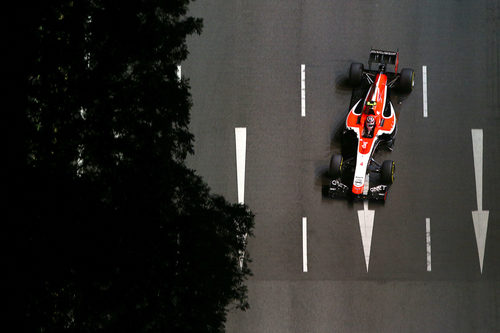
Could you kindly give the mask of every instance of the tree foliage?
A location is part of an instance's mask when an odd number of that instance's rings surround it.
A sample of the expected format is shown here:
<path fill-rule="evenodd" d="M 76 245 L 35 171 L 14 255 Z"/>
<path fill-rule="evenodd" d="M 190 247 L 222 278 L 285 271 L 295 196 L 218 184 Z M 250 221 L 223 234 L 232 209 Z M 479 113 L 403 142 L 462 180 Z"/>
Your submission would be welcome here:
<path fill-rule="evenodd" d="M 9 190 L 9 236 L 8 275 L 16 311 L 25 331 L 48 332 L 64 330 L 79 332 L 113 331 L 120 332 L 217 332 L 223 330 L 228 305 L 233 304 L 242 309 L 248 307 L 244 282 L 250 272 L 247 266 L 248 256 L 240 269 L 239 260 L 253 226 L 253 216 L 246 206 L 228 203 L 223 197 L 211 194 L 203 180 L 183 164 L 187 155 L 193 153 L 193 137 L 188 128 L 191 103 L 188 80 L 177 78 L 176 68 L 188 55 L 185 39 L 187 35 L 201 32 L 202 20 L 187 16 L 188 0 L 166 0 L 119 1 L 103 0 L 81 1 L 60 0 L 33 4 L 21 14 L 22 31 L 12 32 L 22 49 L 21 94 L 16 112 L 18 126 L 12 127 L 9 166 L 13 186 Z"/>

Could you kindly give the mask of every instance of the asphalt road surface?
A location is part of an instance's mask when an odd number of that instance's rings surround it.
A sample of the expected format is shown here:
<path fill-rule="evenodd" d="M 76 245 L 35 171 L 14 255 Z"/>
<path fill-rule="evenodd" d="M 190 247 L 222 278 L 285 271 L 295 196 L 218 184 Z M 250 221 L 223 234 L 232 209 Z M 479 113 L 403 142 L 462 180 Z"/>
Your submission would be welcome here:
<path fill-rule="evenodd" d="M 246 127 L 246 156 L 244 200 L 256 215 L 255 236 L 249 240 L 248 250 L 253 260 L 250 266 L 254 274 L 248 281 L 250 309 L 245 312 L 231 311 L 226 325 L 229 332 L 500 332 L 500 174 L 497 167 L 500 163 L 499 44 L 500 6 L 498 0 L 459 1 L 333 1 L 199 0 L 192 5 L 190 14 L 204 18 L 204 33 L 189 39 L 190 57 L 182 66 L 183 77 L 190 79 L 194 104 L 191 129 L 195 136 L 195 155 L 188 163 L 201 174 L 215 193 L 223 194 L 229 201 L 238 202 L 235 127 Z M 392 98 L 398 113 L 398 132 L 394 151 L 377 154 L 376 160 L 393 159 L 397 166 L 396 180 L 385 205 L 325 199 L 321 191 L 331 154 L 340 148 L 334 134 L 344 121 L 352 91 L 344 84 L 351 61 L 366 63 L 370 47 L 400 51 L 400 66 L 415 69 L 415 86 L 411 95 Z M 372 234 L 361 235 L 360 216 L 366 210 L 374 213 Z M 305 65 L 305 111 L 301 99 L 301 65 Z M 475 229 L 472 211 L 482 216 Z M 424 95 L 424 69 L 427 83 Z M 473 147 L 473 128 L 477 139 Z M 303 229 L 303 217 L 308 225 Z"/>

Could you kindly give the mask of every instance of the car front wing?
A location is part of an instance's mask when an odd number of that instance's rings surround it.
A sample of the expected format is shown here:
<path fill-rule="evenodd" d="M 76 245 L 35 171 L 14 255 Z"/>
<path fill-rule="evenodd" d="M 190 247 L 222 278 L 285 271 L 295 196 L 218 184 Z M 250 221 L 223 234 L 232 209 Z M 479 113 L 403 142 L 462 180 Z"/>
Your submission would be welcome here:
<path fill-rule="evenodd" d="M 348 198 L 359 199 L 376 200 L 380 200 L 384 201 L 386 199 L 389 188 L 389 186 L 385 185 L 378 185 L 370 188 L 362 194 L 353 194 L 349 187 L 338 180 L 332 180 L 330 184 L 328 194 L 330 198 Z"/>

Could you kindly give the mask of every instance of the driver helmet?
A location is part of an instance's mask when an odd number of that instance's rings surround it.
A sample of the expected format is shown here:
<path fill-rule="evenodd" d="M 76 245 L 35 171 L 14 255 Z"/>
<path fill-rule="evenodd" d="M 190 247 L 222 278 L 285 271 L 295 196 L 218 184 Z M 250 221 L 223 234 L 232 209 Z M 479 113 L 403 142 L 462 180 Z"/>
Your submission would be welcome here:
<path fill-rule="evenodd" d="M 371 115 L 366 118 L 366 125 L 369 130 L 372 130 L 375 124 L 375 118 Z"/>

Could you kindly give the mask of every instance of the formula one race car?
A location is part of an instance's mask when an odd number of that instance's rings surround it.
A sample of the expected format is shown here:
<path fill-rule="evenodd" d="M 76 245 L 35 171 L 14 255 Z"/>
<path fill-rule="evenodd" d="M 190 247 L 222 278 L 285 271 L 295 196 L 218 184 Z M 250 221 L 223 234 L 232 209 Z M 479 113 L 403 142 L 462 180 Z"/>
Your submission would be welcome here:
<path fill-rule="evenodd" d="M 378 147 L 384 146 L 391 151 L 393 147 L 397 121 L 395 111 L 390 99 L 390 92 L 393 88 L 404 94 L 410 93 L 414 84 L 414 71 L 406 67 L 398 73 L 399 52 L 372 50 L 369 57 L 367 70 L 361 63 L 352 63 L 349 72 L 349 82 L 354 87 L 350 110 L 347 116 L 342 136 L 342 154 L 334 154 L 331 158 L 329 172 L 331 178 L 328 193 L 331 198 L 344 197 L 350 197 L 361 199 L 386 200 L 390 184 L 394 182 L 395 164 L 392 160 L 387 160 L 380 164 L 373 157 Z M 378 69 L 372 69 L 372 64 L 378 64 Z M 391 72 L 388 67 L 394 68 Z"/>

